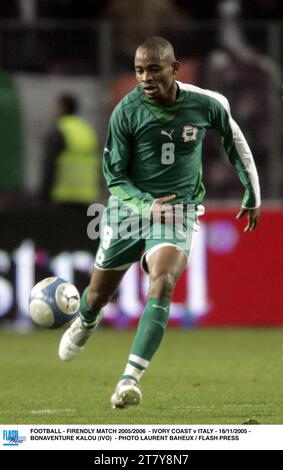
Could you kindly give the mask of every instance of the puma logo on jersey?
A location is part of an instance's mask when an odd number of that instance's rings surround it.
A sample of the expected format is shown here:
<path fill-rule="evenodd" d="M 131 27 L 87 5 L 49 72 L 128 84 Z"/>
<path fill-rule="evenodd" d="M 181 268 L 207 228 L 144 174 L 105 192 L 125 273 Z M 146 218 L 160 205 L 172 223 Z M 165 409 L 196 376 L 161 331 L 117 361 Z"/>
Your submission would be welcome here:
<path fill-rule="evenodd" d="M 169 137 L 172 142 L 172 135 L 174 131 L 174 128 L 170 133 L 164 130 L 161 130 L 161 135 L 164 135 Z"/>
<path fill-rule="evenodd" d="M 165 307 L 154 304 L 155 305 L 151 305 L 154 307 L 159 308 L 165 311 L 166 313 L 168 311 L 168 307 Z"/>
<path fill-rule="evenodd" d="M 183 130 L 182 135 L 184 143 L 185 142 L 191 141 L 195 141 L 197 139 L 197 135 L 199 130 L 198 128 L 188 124 L 188 125 L 183 126 Z"/>

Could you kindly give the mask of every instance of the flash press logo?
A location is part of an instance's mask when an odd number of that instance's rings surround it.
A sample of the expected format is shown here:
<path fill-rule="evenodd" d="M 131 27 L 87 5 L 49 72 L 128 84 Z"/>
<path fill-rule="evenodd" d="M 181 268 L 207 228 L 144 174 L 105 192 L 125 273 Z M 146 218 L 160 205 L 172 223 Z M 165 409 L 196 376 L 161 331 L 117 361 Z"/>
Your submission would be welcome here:
<path fill-rule="evenodd" d="M 26 441 L 26 436 L 19 436 L 19 431 L 17 430 L 3 430 L 3 446 L 17 446 L 25 441 Z"/>

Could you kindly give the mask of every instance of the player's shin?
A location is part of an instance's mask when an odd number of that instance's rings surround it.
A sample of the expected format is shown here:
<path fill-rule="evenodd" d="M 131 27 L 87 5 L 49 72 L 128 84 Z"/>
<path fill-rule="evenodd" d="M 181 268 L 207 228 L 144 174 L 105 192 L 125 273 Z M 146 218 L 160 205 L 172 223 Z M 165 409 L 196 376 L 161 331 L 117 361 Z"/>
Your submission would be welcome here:
<path fill-rule="evenodd" d="M 122 379 L 133 379 L 138 382 L 145 370 L 148 366 L 153 356 L 157 350 L 160 344 L 167 325 L 169 315 L 170 301 L 151 298 L 148 301 L 140 320 L 127 364 Z"/>
<path fill-rule="evenodd" d="M 87 288 L 86 288 L 83 293 L 81 297 L 80 308 L 80 317 L 83 325 L 85 329 L 94 329 L 98 324 L 102 316 L 102 309 L 94 310 L 90 310 L 87 300 Z"/>

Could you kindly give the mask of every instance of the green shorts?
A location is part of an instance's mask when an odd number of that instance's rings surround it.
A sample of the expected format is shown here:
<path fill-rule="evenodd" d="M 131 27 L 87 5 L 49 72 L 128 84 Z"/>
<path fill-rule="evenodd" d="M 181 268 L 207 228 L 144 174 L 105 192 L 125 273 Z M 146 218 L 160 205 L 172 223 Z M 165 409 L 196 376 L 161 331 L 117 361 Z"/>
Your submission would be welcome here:
<path fill-rule="evenodd" d="M 117 198 L 110 197 L 108 204 L 103 213 L 100 226 L 100 242 L 96 256 L 94 266 L 99 269 L 104 270 L 125 270 L 134 262 L 141 261 L 141 267 L 143 271 L 148 272 L 147 261 L 150 255 L 162 246 L 176 246 L 176 248 L 184 251 L 188 259 L 190 254 L 195 236 L 200 227 L 198 216 L 204 214 L 204 207 L 201 205 L 189 205 L 184 212 L 183 222 L 172 225 L 165 224 L 158 222 L 151 222 L 147 219 L 143 219 L 129 208 L 118 203 L 117 208 Z"/>

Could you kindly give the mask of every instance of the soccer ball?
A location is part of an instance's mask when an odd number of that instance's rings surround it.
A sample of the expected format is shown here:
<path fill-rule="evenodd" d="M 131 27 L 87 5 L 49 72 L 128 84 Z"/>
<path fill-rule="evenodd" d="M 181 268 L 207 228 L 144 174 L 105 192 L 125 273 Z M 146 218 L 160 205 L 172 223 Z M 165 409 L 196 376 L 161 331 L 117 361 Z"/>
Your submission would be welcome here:
<path fill-rule="evenodd" d="M 37 283 L 31 290 L 29 298 L 29 312 L 32 319 L 36 325 L 45 328 L 56 328 L 70 321 L 78 315 L 80 304 L 80 296 L 78 291 L 74 285 L 58 277 L 48 277 Z"/>

